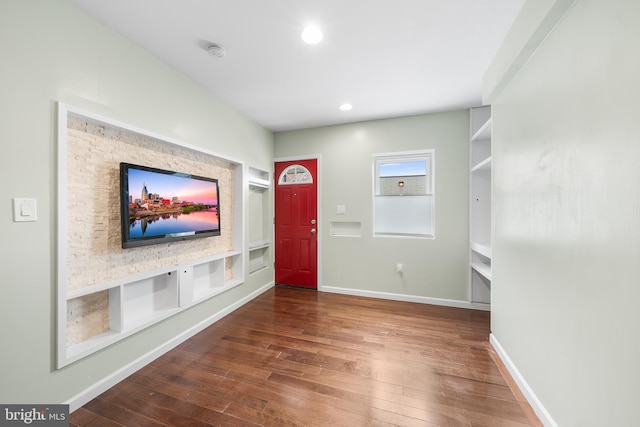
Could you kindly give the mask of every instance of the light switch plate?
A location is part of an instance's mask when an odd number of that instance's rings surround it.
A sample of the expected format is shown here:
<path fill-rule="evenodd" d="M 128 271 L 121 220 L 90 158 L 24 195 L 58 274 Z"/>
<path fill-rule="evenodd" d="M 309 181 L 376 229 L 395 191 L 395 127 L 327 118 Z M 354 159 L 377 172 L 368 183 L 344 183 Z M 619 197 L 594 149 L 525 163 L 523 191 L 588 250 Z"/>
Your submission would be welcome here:
<path fill-rule="evenodd" d="M 344 205 L 337 205 L 337 214 L 342 215 L 346 214 L 346 206 Z"/>
<path fill-rule="evenodd" d="M 28 198 L 13 198 L 13 211 L 14 213 L 13 218 L 14 222 L 22 222 L 35 221 L 37 220 L 36 199 Z"/>

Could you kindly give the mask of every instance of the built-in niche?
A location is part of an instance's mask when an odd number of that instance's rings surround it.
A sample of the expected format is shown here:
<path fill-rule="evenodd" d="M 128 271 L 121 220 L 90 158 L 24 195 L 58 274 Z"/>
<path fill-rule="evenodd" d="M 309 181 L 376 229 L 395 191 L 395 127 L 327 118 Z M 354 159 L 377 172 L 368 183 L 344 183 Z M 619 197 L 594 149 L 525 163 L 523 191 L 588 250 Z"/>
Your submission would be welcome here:
<path fill-rule="evenodd" d="M 239 162 L 91 114 L 59 105 L 58 224 L 58 367 L 64 366 L 180 311 L 242 283 L 244 279 L 244 264 L 242 246 L 243 165 Z M 121 247 L 119 183 L 119 162 L 126 162 L 219 179 L 221 235 L 212 237 L 127 249 Z"/>
<path fill-rule="evenodd" d="M 491 284 L 492 276 L 491 261 L 492 257 L 491 242 L 491 201 L 492 153 L 491 148 L 492 128 L 491 105 L 471 109 L 470 114 L 471 135 L 470 142 L 470 278 L 470 297 L 472 302 L 489 309 L 491 300 Z"/>
<path fill-rule="evenodd" d="M 250 167 L 248 171 L 249 191 L 249 222 L 248 226 L 249 242 L 249 250 L 248 254 L 249 272 L 253 273 L 268 267 L 271 262 L 271 232 L 273 225 L 269 199 L 271 183 L 269 172 L 256 168 Z"/>

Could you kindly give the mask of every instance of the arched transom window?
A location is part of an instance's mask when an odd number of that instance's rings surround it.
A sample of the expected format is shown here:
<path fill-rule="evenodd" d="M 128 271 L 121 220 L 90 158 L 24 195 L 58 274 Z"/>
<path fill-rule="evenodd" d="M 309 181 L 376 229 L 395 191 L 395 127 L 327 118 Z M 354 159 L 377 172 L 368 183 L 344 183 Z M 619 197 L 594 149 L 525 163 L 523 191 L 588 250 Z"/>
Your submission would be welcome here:
<path fill-rule="evenodd" d="M 307 168 L 301 165 L 295 164 L 286 168 L 280 175 L 278 181 L 279 186 L 280 185 L 305 184 L 309 184 L 313 183 L 313 179 L 312 175 Z"/>

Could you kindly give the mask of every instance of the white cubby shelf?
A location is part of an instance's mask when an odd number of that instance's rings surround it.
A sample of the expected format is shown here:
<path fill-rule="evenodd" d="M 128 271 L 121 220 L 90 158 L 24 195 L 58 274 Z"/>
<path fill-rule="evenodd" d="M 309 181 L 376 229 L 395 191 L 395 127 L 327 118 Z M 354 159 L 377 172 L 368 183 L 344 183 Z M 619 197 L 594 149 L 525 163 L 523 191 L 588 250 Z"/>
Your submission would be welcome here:
<path fill-rule="evenodd" d="M 107 291 L 109 300 L 108 308 L 109 330 L 66 348 L 65 360 L 67 364 L 77 360 L 205 300 L 228 290 L 242 283 L 241 279 L 226 278 L 228 263 L 241 256 L 241 251 L 233 251 L 196 260 L 183 264 L 137 274 L 120 279 L 96 285 L 67 294 L 69 299 L 87 297 L 99 292 Z"/>
<path fill-rule="evenodd" d="M 217 295 L 242 283 L 242 279 L 227 278 L 229 262 L 234 263 L 236 259 L 241 256 L 241 252 L 235 251 L 206 258 L 182 267 L 179 271 L 180 275 L 180 307 L 186 307 Z"/>

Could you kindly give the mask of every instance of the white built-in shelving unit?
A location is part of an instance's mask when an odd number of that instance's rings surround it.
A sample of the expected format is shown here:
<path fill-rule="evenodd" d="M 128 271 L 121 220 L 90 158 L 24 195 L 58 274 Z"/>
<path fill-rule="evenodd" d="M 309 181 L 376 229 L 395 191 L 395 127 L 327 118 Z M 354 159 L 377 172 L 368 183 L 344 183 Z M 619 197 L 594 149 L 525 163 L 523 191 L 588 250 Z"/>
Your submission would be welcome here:
<path fill-rule="evenodd" d="M 491 158 L 491 132 L 492 126 L 491 105 L 471 109 L 470 116 L 470 127 L 471 131 L 470 142 L 470 298 L 472 302 L 489 306 L 491 301 L 491 260 L 492 256 L 491 245 L 491 183 L 492 177 Z"/>
<path fill-rule="evenodd" d="M 193 306 L 239 285 L 244 282 L 244 229 L 243 224 L 244 164 L 240 162 L 122 124 L 67 106 L 59 105 L 59 165 L 58 188 L 58 275 L 57 326 L 57 367 L 61 368 Z M 66 290 L 66 251 L 66 163 L 65 159 L 66 145 L 67 117 L 78 117 L 153 138 L 159 142 L 200 152 L 230 164 L 233 170 L 233 192 L 231 250 L 149 271 L 145 271 L 102 283 L 83 287 L 77 290 Z M 78 302 L 89 308 L 92 300 L 107 300 L 108 320 L 107 330 L 72 344 L 67 344 L 68 322 L 68 308 Z"/>
<path fill-rule="evenodd" d="M 253 273 L 268 267 L 271 259 L 271 234 L 272 224 L 270 212 L 270 195 L 271 181 L 269 172 L 256 168 L 250 167 L 248 171 L 249 203 L 249 222 L 248 226 L 249 238 L 249 273 Z"/>
<path fill-rule="evenodd" d="M 66 346 L 66 331 L 60 331 L 58 366 L 62 367 L 173 315 L 195 304 L 225 291 L 242 283 L 242 276 L 235 276 L 231 280 L 225 277 L 228 263 L 240 265 L 241 251 L 233 251 L 179 265 L 142 273 L 88 287 L 75 291 L 67 292 L 59 306 L 62 323 L 66 329 L 67 302 L 80 298 L 90 298 L 100 292 L 108 292 L 109 330 L 70 346 Z"/>

